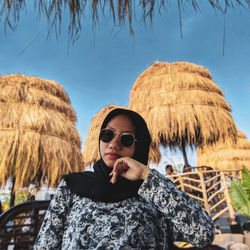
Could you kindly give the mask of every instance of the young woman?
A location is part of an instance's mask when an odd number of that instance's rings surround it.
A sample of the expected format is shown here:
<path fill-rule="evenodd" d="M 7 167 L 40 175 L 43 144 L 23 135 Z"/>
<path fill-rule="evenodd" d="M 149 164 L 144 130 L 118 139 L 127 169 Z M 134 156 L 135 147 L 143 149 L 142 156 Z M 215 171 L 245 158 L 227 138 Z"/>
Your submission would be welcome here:
<path fill-rule="evenodd" d="M 177 189 L 173 183 L 164 177 L 155 170 L 151 170 L 147 167 L 149 150 L 151 139 L 146 123 L 140 115 L 132 111 L 123 109 L 115 109 L 108 114 L 102 125 L 99 137 L 99 147 L 101 158 L 94 166 L 94 172 L 74 173 L 64 176 L 51 202 L 37 238 L 34 249 L 159 249 L 173 249 L 172 241 L 183 241 L 188 242 L 197 247 L 205 247 L 213 241 L 214 235 L 214 225 L 209 215 L 193 200 L 185 193 Z"/>

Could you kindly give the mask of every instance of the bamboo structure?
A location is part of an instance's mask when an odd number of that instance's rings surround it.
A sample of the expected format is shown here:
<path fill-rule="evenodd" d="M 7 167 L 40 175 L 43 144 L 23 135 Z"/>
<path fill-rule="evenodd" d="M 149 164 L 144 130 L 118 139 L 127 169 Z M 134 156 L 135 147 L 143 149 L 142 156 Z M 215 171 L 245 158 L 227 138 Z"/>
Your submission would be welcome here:
<path fill-rule="evenodd" d="M 205 145 L 212 145 L 218 140 L 235 142 L 237 130 L 231 115 L 231 110 L 230 106 L 223 97 L 221 89 L 213 82 L 212 77 L 209 71 L 203 67 L 191 63 L 183 62 L 168 63 L 164 62 L 155 62 L 137 78 L 131 90 L 130 97 L 130 108 L 140 113 L 147 123 L 152 136 L 153 144 L 155 146 L 163 145 L 164 146 L 174 147 L 178 146 L 183 152 L 185 165 L 188 165 L 185 153 L 185 149 L 186 145 L 203 147 Z"/>
<path fill-rule="evenodd" d="M 235 179 L 241 180 L 241 171 L 233 169 L 225 170 L 205 170 L 193 168 L 188 172 L 176 175 L 166 176 L 166 178 L 171 177 L 178 188 L 187 193 L 191 198 L 196 200 L 211 216 L 213 220 L 217 219 L 227 212 L 230 219 L 230 224 L 236 224 L 235 216 L 235 212 L 230 198 L 229 192 L 231 181 Z"/>
<path fill-rule="evenodd" d="M 128 107 L 123 107 L 116 105 L 110 105 L 105 107 L 92 118 L 91 125 L 90 125 L 88 137 L 86 139 L 84 144 L 84 148 L 82 153 L 85 166 L 90 166 L 100 159 L 99 148 L 99 135 L 102 123 L 109 112 L 116 108 L 122 108 L 126 109 Z M 161 156 L 160 152 L 158 148 L 153 148 L 151 145 L 149 155 L 149 160 L 150 160 L 155 163 L 159 163 Z"/>
<path fill-rule="evenodd" d="M 83 167 L 80 137 L 75 127 L 76 116 L 74 111 L 71 107 L 69 98 L 61 85 L 51 80 L 46 80 L 35 77 L 14 74 L 0 77 L 0 134 L 1 138 L 0 143 L 0 186 L 3 187 L 9 178 L 15 178 L 15 191 L 20 187 L 28 187 L 32 182 L 39 186 L 46 181 L 48 186 L 55 187 L 57 186 L 63 174 L 75 171 L 82 171 Z"/>
<path fill-rule="evenodd" d="M 216 169 L 224 170 L 229 169 L 241 169 L 243 165 L 250 171 L 250 142 L 246 140 L 246 136 L 243 132 L 239 131 L 237 133 L 238 140 L 237 138 L 237 144 L 232 144 L 228 141 L 224 142 L 219 142 L 212 146 L 207 146 L 197 150 L 197 165 L 208 165 Z"/>

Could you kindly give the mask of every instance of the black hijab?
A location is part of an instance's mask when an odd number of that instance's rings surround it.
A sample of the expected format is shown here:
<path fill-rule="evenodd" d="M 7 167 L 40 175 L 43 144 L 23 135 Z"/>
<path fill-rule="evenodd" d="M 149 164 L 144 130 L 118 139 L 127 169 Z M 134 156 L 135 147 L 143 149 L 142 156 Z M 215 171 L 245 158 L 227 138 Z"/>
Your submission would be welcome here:
<path fill-rule="evenodd" d="M 119 176 L 115 184 L 110 183 L 111 176 L 109 176 L 113 168 L 107 167 L 102 158 L 94 164 L 94 172 L 87 171 L 80 173 L 73 173 L 63 176 L 63 178 L 72 192 L 82 197 L 90 198 L 95 201 L 110 202 L 115 202 L 124 200 L 138 195 L 137 193 L 139 188 L 143 181 L 141 180 L 135 181 L 131 181 Z M 129 117 L 134 125 L 136 129 L 135 136 L 137 140 L 134 154 L 132 158 L 146 165 L 148 161 L 148 156 L 151 139 L 147 126 L 143 118 L 137 113 L 133 111 L 119 108 L 118 108 L 111 111 L 106 117 L 101 127 L 101 129 L 105 128 L 111 119 L 118 115 L 125 115 Z"/>

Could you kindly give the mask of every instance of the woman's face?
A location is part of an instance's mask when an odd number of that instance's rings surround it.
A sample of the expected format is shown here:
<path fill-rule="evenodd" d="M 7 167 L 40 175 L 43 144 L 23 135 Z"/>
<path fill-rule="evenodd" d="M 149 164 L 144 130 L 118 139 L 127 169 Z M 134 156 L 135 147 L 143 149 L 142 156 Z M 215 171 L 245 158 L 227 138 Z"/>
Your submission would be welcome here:
<path fill-rule="evenodd" d="M 131 120 L 125 115 L 118 115 L 116 116 L 110 120 L 106 127 L 116 133 L 114 137 L 111 141 L 106 143 L 101 140 L 100 141 L 100 150 L 101 156 L 103 160 L 107 166 L 112 168 L 115 164 L 116 160 L 122 157 L 132 157 L 134 154 L 135 148 L 135 144 L 134 144 L 130 147 L 125 147 L 121 144 L 120 139 L 120 133 L 128 132 L 134 135 L 135 136 L 136 129 Z"/>

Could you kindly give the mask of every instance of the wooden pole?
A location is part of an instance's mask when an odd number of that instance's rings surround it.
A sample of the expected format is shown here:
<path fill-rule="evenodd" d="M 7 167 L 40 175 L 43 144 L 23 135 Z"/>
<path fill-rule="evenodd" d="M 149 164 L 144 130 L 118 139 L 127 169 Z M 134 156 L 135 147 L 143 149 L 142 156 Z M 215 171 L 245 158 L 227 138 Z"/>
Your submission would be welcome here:
<path fill-rule="evenodd" d="M 181 175 L 179 175 L 179 181 L 181 188 L 182 191 L 185 191 L 183 180 Z"/>
<path fill-rule="evenodd" d="M 11 191 L 10 200 L 9 207 L 10 207 L 14 206 L 15 198 L 15 193 L 14 189 L 15 183 L 15 177 L 13 177 L 12 180 L 12 184 Z"/>
<path fill-rule="evenodd" d="M 182 145 L 182 151 L 184 159 L 185 166 L 189 166 L 187 157 L 185 147 L 185 143 L 183 140 Z"/>
<path fill-rule="evenodd" d="M 232 204 L 230 197 L 228 186 L 227 184 L 225 175 L 223 171 L 221 171 L 221 178 L 224 188 L 224 192 L 228 208 L 229 211 L 230 223 L 232 225 L 238 224 L 236 222 L 235 214 Z"/>
<path fill-rule="evenodd" d="M 204 178 L 203 173 L 204 172 L 198 172 L 200 179 L 201 186 L 204 202 L 204 207 L 206 211 L 210 214 L 210 210 L 208 200 L 206 187 Z"/>

